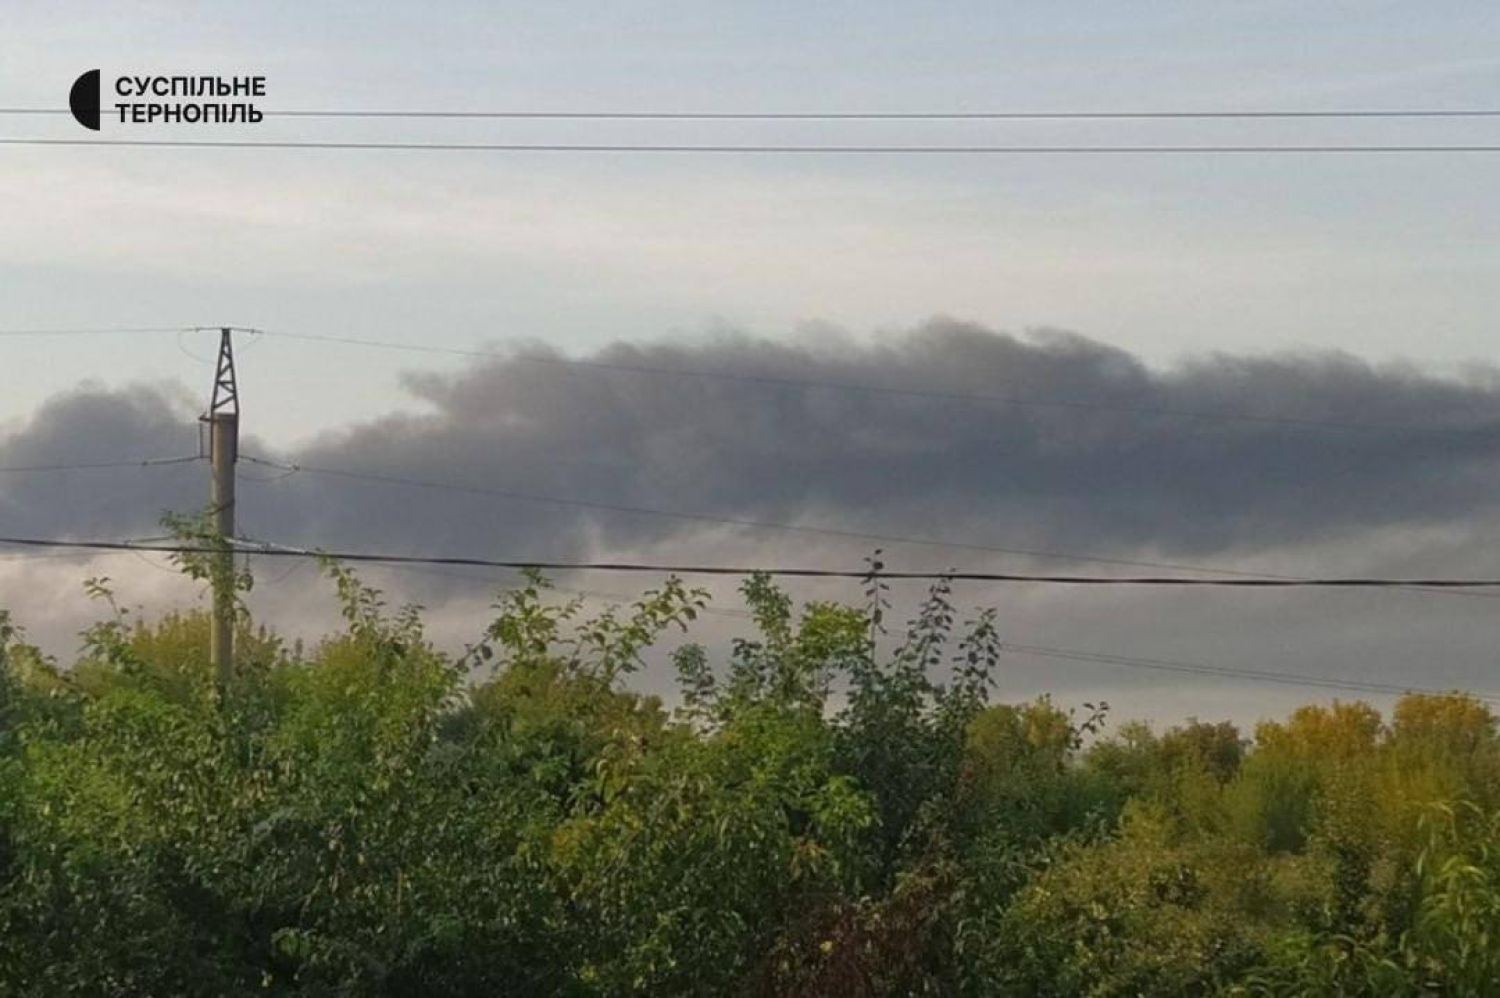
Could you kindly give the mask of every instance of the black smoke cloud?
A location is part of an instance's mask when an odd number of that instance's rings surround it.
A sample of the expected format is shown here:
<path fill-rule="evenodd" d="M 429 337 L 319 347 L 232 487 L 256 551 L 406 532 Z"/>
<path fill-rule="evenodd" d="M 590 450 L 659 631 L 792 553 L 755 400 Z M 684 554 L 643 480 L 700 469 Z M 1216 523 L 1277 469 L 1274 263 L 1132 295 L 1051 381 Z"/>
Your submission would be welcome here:
<path fill-rule="evenodd" d="M 191 509 L 200 504 L 204 488 L 191 463 L 156 467 L 89 468 L 80 466 L 184 457 L 198 454 L 197 430 L 186 393 L 169 388 L 138 386 L 114 392 L 86 382 L 75 390 L 51 398 L 7 436 L 0 437 L 0 534 L 77 537 L 101 536 L 142 536 L 160 533 L 159 520 L 164 511 Z"/>
<path fill-rule="evenodd" d="M 405 384 L 431 411 L 330 430 L 296 453 L 268 453 L 251 439 L 244 452 L 300 464 L 602 504 L 1104 555 L 1149 551 L 1181 557 L 1256 552 L 1404 527 L 1428 527 L 1490 515 L 1499 485 L 1500 377 L 1486 368 L 1455 379 L 1400 366 L 1375 366 L 1348 355 L 1200 356 L 1168 369 L 1153 369 L 1126 351 L 1078 335 L 1048 330 L 1017 336 L 940 319 L 908 332 L 868 341 L 821 330 L 792 343 L 730 333 L 693 341 L 612 345 L 585 359 L 603 367 L 539 363 L 547 348 L 532 344 L 454 375 L 410 374 Z M 240 506 L 243 532 L 289 543 L 541 559 L 664 545 L 688 560 L 709 522 L 324 476 L 307 470 L 273 482 L 271 469 L 245 464 Z M 0 465 L 152 455 L 196 447 L 189 406 L 158 391 L 139 388 L 116 394 L 83 390 L 50 402 L 0 445 Z M 77 534 L 139 531 L 164 507 L 197 504 L 203 474 L 163 469 L 124 473 L 0 476 L 0 510 L 8 533 Z M 975 564 L 975 552 L 928 550 L 921 557 L 956 565 Z M 818 547 L 857 555 L 875 542 L 827 538 Z M 786 384 L 790 380 L 931 392 L 927 395 Z M 673 375 L 626 368 L 718 372 L 732 377 Z M 1186 413 L 1257 415 L 1261 420 L 1201 418 Z M 753 542 L 776 534 L 726 526 Z M 1018 403 L 958 399 L 955 395 L 1006 396 Z"/>

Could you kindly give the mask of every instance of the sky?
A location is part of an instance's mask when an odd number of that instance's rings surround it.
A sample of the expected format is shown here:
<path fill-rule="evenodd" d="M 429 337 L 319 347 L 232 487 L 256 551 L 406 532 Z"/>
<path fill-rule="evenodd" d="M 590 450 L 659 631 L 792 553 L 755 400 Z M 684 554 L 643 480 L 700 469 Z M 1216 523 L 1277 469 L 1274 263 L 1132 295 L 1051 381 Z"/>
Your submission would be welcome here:
<path fill-rule="evenodd" d="M 270 540 L 465 554 L 858 563 L 873 540 L 727 525 L 711 517 L 963 542 L 892 549 L 903 567 L 1109 570 L 1108 564 L 1022 556 L 998 548 L 1289 573 L 1412 571 L 1500 576 L 1486 545 L 1495 525 L 1493 431 L 1500 407 L 1493 333 L 1500 213 L 1494 156 L 725 157 L 0 146 L 0 330 L 235 325 L 267 330 L 239 340 L 247 452 L 275 460 L 596 503 L 584 506 L 359 483 L 247 466 L 241 524 Z M 778 111 L 1038 111 L 1500 108 L 1500 19 L 1490 4 L 991 4 L 719 3 L 354 5 L 128 3 L 53 5 L 17 0 L 0 30 L 0 107 L 59 107 L 79 72 L 265 75 L 267 109 Z M 1486 598 L 1416 593 L 1216 596 L 1027 591 L 971 592 L 971 603 L 1002 602 L 1016 642 L 1150 658 L 1498 690 Z M 1057 122 L 450 122 L 271 119 L 258 126 L 106 128 L 103 137 L 520 142 L 1091 144 L 1496 143 L 1496 120 Z M 210 332 L 0 338 L 0 466 L 192 454 L 215 344 Z M 205 469 L 195 466 L 0 478 L 0 532 L 144 537 L 161 509 L 198 503 Z M 1317 692 L 1044 661 L 1017 661 L 1012 692 L 1111 697 L 1131 714 L 1256 717 Z M 0 598 L 62 651 L 84 616 L 77 560 L 0 559 Z M 391 574 L 385 585 L 421 597 L 456 636 L 484 605 L 471 581 Z M 758 377 L 1085 404 L 1021 406 L 770 385 Z M 306 570 L 258 596 L 291 627 L 317 627 Z M 193 598 L 166 573 L 132 558 L 105 565 L 145 601 Z M 85 134 L 67 117 L 0 115 L 0 135 L 75 138 Z M 537 357 L 733 373 L 716 380 L 534 362 Z M 498 358 L 374 349 L 274 334 L 346 337 L 461 351 L 494 350 Z M 1167 410 L 1382 425 L 1383 431 L 1170 416 Z M 710 519 L 602 511 L 600 504 L 699 514 Z M 578 582 L 628 590 L 631 579 Z"/>

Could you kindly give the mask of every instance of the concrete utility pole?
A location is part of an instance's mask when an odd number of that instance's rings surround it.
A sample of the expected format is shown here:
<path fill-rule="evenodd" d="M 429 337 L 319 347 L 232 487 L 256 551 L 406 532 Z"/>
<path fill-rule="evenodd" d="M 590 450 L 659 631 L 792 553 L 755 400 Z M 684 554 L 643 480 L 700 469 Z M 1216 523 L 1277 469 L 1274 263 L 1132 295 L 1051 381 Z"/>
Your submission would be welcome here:
<path fill-rule="evenodd" d="M 211 631 L 212 660 L 221 692 L 228 689 L 233 670 L 233 645 L 235 618 L 235 596 L 232 540 L 235 536 L 235 468 L 238 452 L 239 406 L 231 328 L 222 328 L 215 382 L 209 411 L 203 419 L 209 426 L 209 454 L 212 468 L 211 513 L 220 551 L 214 556 L 212 580 L 213 608 Z"/>

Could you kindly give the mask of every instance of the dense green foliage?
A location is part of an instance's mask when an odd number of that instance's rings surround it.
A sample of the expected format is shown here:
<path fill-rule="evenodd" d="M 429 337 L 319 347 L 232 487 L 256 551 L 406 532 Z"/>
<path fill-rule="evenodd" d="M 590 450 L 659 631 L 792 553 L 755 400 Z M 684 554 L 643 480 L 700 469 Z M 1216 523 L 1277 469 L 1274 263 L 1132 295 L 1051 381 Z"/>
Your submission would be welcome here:
<path fill-rule="evenodd" d="M 1011 706 L 988 702 L 1004 648 L 991 614 L 960 624 L 941 585 L 902 635 L 885 633 L 879 586 L 862 609 L 817 602 L 799 609 L 765 577 L 746 584 L 754 632 L 720 654 L 672 639 L 681 706 L 628 691 L 623 679 L 697 615 L 704 598 L 674 581 L 628 608 L 589 618 L 537 580 L 502 596 L 481 639 L 458 659 L 433 648 L 414 609 L 387 612 L 378 593 L 333 566 L 347 627 L 308 649 L 243 625 L 234 684 L 220 695 L 207 664 L 207 620 L 196 612 L 143 623 L 116 609 L 85 634 L 80 660 L 66 669 L 46 659 L 0 614 L 0 993 L 21 995 L 452 994 L 1084 995 L 1500 993 L 1500 746 L 1493 714 L 1470 696 L 1406 696 L 1387 721 L 1362 703 L 1308 706 L 1244 739 L 1232 725 L 1192 722 L 1159 734 L 1138 723 L 1106 731 L 1102 707 L 1076 717 L 1045 699 Z"/>

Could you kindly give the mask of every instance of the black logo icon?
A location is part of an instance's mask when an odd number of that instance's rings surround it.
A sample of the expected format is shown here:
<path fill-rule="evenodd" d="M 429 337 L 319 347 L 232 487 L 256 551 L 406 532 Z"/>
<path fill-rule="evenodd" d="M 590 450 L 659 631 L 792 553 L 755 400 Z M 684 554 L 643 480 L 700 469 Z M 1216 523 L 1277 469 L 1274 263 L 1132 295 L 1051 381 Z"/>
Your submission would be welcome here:
<path fill-rule="evenodd" d="M 70 110 L 78 123 L 91 130 L 100 131 L 101 105 L 101 74 L 99 69 L 94 69 L 79 76 L 72 86 L 69 96 Z"/>

